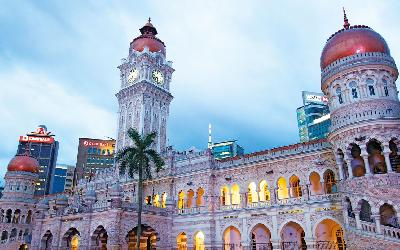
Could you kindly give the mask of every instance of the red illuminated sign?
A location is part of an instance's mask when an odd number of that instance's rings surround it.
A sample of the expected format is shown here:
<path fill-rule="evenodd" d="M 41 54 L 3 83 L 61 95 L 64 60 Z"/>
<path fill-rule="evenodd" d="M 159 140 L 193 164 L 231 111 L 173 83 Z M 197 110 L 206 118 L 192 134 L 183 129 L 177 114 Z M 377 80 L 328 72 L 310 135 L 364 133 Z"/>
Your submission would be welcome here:
<path fill-rule="evenodd" d="M 19 141 L 22 142 L 30 142 L 45 143 L 50 144 L 54 143 L 54 139 L 53 137 L 35 136 L 20 136 Z"/>
<path fill-rule="evenodd" d="M 105 142 L 94 141 L 90 141 L 86 140 L 83 143 L 83 145 L 86 147 L 90 146 L 105 147 L 114 147 L 114 144 L 110 144 Z"/>

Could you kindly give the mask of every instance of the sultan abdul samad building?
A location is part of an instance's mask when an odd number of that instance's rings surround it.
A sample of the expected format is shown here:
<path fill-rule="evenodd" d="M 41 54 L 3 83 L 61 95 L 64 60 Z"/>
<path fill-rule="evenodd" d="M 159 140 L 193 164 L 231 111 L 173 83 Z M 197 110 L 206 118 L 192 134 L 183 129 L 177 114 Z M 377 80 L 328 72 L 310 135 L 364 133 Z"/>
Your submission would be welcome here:
<path fill-rule="evenodd" d="M 165 45 L 157 36 L 157 29 L 149 22 L 140 29 L 141 34 L 131 42 L 128 56 L 120 65 L 121 88 L 116 95 L 119 105 L 119 115 L 117 137 L 117 150 L 132 144 L 125 131 L 132 127 L 145 133 L 158 131 L 155 147 L 166 157 L 166 167 L 153 180 L 146 182 L 143 221 L 144 232 L 140 236 L 142 249 L 395 249 L 400 249 L 400 228 L 398 214 L 400 207 L 400 164 L 398 153 L 400 130 L 400 104 L 395 83 L 399 73 L 386 42 L 375 30 L 363 25 L 350 26 L 345 16 L 344 28 L 333 34 L 324 46 L 321 57 L 321 89 L 328 98 L 332 122 L 331 131 L 327 139 L 270 149 L 220 161 L 215 161 L 209 151 L 180 153 L 166 146 L 166 130 L 170 103 L 173 98 L 169 90 L 174 69 L 171 62 L 167 61 Z M 1 249 L 134 249 L 136 237 L 137 180 L 119 174 L 117 168 L 98 173 L 90 181 L 80 180 L 74 193 L 43 197 L 34 197 L 34 185 L 38 175 L 38 162 L 25 154 L 12 159 L 8 166 L 4 196 L 0 201 L 0 215 Z"/>

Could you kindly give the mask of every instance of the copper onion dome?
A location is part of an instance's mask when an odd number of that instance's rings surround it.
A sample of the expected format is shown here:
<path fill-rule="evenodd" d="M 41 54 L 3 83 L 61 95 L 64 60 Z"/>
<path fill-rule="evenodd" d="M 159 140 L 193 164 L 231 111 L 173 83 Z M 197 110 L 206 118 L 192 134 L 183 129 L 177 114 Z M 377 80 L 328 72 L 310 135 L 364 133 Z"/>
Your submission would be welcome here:
<path fill-rule="evenodd" d="M 8 165 L 7 170 L 10 171 L 21 171 L 26 172 L 37 173 L 39 170 L 39 165 L 38 161 L 34 158 L 27 155 L 17 155 L 12 159 Z"/>
<path fill-rule="evenodd" d="M 388 46 L 386 42 L 383 37 L 372 29 L 367 26 L 363 25 L 350 26 L 345 11 L 344 13 L 344 28 L 331 36 L 327 41 L 326 45 L 325 45 L 321 55 L 320 64 L 322 70 L 326 68 L 330 64 L 339 59 L 359 53 L 374 52 L 379 52 L 384 53 L 390 55 L 390 51 Z"/>
<path fill-rule="evenodd" d="M 157 32 L 156 28 L 152 25 L 150 17 L 148 21 L 140 30 L 141 34 L 140 36 L 135 38 L 131 43 L 130 48 L 137 51 L 142 52 L 146 46 L 147 47 L 148 47 L 150 52 L 160 52 L 165 55 L 166 54 L 165 49 L 165 45 L 161 40 L 156 37 L 157 33 Z"/>

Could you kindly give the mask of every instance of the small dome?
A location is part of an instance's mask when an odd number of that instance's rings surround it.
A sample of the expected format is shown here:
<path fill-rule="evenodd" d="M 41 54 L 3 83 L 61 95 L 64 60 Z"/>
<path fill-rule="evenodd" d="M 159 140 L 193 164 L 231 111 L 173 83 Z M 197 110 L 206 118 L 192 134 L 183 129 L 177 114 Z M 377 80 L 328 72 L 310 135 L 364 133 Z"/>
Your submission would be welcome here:
<path fill-rule="evenodd" d="M 34 158 L 26 155 L 17 155 L 12 159 L 8 165 L 7 170 L 10 171 L 21 171 L 25 172 L 38 173 L 39 169 L 39 165 L 38 161 Z"/>
<path fill-rule="evenodd" d="M 322 52 L 320 60 L 320 64 L 321 70 L 325 69 L 329 65 L 335 61 L 339 59 L 343 58 L 360 53 L 374 52 L 378 52 L 383 53 L 390 55 L 390 51 L 388 46 L 386 42 L 383 37 L 372 29 L 367 26 L 363 25 L 350 26 L 345 10 L 343 8 L 344 18 L 344 22 L 343 29 L 338 31 L 329 38 Z"/>
<path fill-rule="evenodd" d="M 157 31 L 155 27 L 151 24 L 151 21 L 149 17 L 149 21 L 140 29 L 141 34 L 140 36 L 135 38 L 131 43 L 130 48 L 136 51 L 142 52 L 146 46 L 151 52 L 160 52 L 165 55 L 166 53 L 165 49 L 165 45 L 161 40 L 156 37 L 157 33 Z"/>
<path fill-rule="evenodd" d="M 321 56 L 320 63 L 321 69 L 325 68 L 330 64 L 339 59 L 356 54 L 360 53 L 373 52 L 379 52 L 384 53 L 390 55 L 390 51 L 386 42 L 383 37 L 376 32 L 370 28 L 366 26 L 352 26 L 347 29 L 343 29 L 338 32 L 331 37 L 327 42 L 324 48 Z"/>

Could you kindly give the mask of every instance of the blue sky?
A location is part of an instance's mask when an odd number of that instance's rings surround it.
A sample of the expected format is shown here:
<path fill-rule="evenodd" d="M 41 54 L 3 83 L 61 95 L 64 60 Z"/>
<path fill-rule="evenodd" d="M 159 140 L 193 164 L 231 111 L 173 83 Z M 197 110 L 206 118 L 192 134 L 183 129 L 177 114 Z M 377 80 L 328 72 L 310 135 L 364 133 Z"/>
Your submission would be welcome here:
<path fill-rule="evenodd" d="M 319 57 L 327 38 L 343 26 L 342 6 L 346 7 L 351 24 L 365 24 L 379 32 L 387 40 L 394 60 L 400 60 L 400 35 L 398 31 L 400 2 L 395 0 L 389 1 L 364 0 L 312 1 L 215 1 L 211 0 L 193 1 L 130 1 L 2 1 L 0 11 L 0 120 L 1 139 L 0 144 L 0 176 L 4 175 L 7 164 L 16 152 L 18 136 L 35 129 L 38 124 L 46 124 L 60 142 L 59 163 L 75 164 L 79 137 L 103 138 L 107 136 L 115 137 L 117 103 L 115 95 L 120 85 L 118 68 L 120 59 L 127 56 L 130 41 L 139 35 L 139 30 L 150 15 L 167 49 L 167 59 L 173 61 L 175 70 L 171 90 L 175 98 L 171 104 L 169 126 L 169 142 L 180 150 L 193 146 L 204 149 L 207 144 L 208 122 L 213 124 L 213 136 L 215 140 L 236 139 L 249 152 L 299 142 L 295 109 L 301 105 L 301 90 L 320 91 L 320 78 Z"/>

